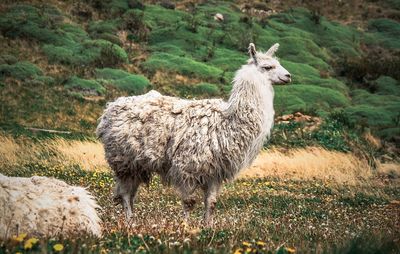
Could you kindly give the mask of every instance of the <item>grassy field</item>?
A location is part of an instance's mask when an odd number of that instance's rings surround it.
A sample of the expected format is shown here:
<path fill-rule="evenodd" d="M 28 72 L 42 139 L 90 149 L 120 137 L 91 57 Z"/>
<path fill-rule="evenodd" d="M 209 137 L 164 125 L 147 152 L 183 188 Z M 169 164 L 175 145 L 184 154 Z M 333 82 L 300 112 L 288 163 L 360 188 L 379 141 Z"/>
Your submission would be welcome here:
<path fill-rule="evenodd" d="M 71 184 L 87 187 L 99 202 L 104 231 L 102 238 L 81 235 L 36 239 L 22 234 L 0 242 L 0 253 L 306 253 L 400 253 L 400 74 L 400 6 L 398 0 L 300 1 L 229 1 L 85 0 L 13 1 L 8 0 L 0 2 L 0 173 L 12 176 L 42 175 L 61 179 Z M 236 181 L 225 184 L 217 205 L 215 228 L 202 228 L 202 205 L 197 206 L 188 224 L 183 223 L 180 201 L 172 188 L 163 186 L 157 177 L 141 189 L 135 209 L 135 222 L 125 223 L 122 208 L 112 203 L 113 176 L 104 158 L 103 148 L 94 136 L 97 121 L 107 103 L 121 96 L 139 95 L 153 89 L 167 95 L 190 99 L 227 98 L 232 87 L 231 82 L 235 71 L 248 60 L 247 47 L 253 41 L 259 50 L 265 50 L 275 43 L 280 43 L 279 62 L 293 75 L 292 85 L 274 87 L 275 93 L 274 106 L 277 117 L 271 139 L 253 165 L 241 173 Z M 278 120 L 282 115 L 295 116 L 298 111 L 313 121 Z M 225 21 L 217 21 L 212 17 L 221 12 Z M 198 204 L 203 200 L 199 192 Z"/>
<path fill-rule="evenodd" d="M 397 253 L 400 249 L 399 237 L 400 233 L 400 184 L 397 179 L 400 171 L 391 171 L 395 178 L 378 170 L 373 174 L 366 162 L 341 152 L 330 152 L 321 148 L 298 149 L 287 152 L 271 149 L 261 154 L 253 166 L 242 173 L 238 180 L 225 184 L 217 204 L 215 228 L 203 228 L 201 222 L 203 209 L 201 203 L 194 211 L 188 224 L 183 222 L 180 201 L 172 188 L 163 186 L 156 176 L 147 187 L 141 188 L 134 211 L 134 222 L 126 223 L 121 208 L 113 204 L 111 195 L 114 182 L 110 171 L 105 162 L 101 144 L 93 141 L 78 141 L 61 139 L 34 140 L 24 137 L 14 138 L 2 135 L 0 140 L 4 146 L 0 150 L 1 161 L 0 172 L 12 176 L 44 175 L 64 180 L 68 183 L 87 187 L 95 196 L 102 208 L 99 212 L 103 222 L 104 235 L 100 239 L 84 236 L 42 238 L 31 247 L 25 245 L 31 236 L 15 238 L 1 243 L 0 252 L 8 253 L 25 252 L 33 253 L 57 252 L 54 247 L 63 246 L 62 253 L 116 253 L 221 253 L 295 253 L 313 252 L 322 253 Z M 202 199 L 199 192 L 198 199 L 200 204 Z M 303 162 L 313 160 L 312 164 Z"/>

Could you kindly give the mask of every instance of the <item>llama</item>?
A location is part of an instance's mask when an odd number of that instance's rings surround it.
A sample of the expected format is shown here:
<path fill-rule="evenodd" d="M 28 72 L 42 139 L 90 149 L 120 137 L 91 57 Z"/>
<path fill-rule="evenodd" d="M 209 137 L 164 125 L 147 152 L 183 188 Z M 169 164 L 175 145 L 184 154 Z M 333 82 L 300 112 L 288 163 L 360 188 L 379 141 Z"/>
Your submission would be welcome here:
<path fill-rule="evenodd" d="M 212 217 L 220 187 L 224 181 L 232 180 L 240 170 L 250 165 L 262 147 L 265 140 L 270 134 L 274 119 L 273 97 L 275 93 L 271 84 L 291 82 L 291 76 L 287 70 L 282 67 L 274 56 L 280 44 L 275 44 L 265 53 L 256 51 L 255 45 L 251 43 L 249 47 L 250 60 L 235 73 L 231 95 L 227 102 L 220 99 L 186 100 L 162 95 L 155 91 L 140 96 L 122 97 L 108 104 L 99 122 L 96 133 L 104 145 L 107 161 L 114 172 L 116 180 L 115 199 L 122 203 L 128 219 L 132 217 L 132 208 L 140 183 L 149 183 L 153 174 L 158 174 L 164 183 L 173 185 L 177 190 L 182 200 L 184 215 L 186 219 L 196 203 L 193 197 L 194 189 L 201 188 L 204 193 L 204 202 L 205 206 L 204 221 L 206 225 L 213 225 Z"/>
<path fill-rule="evenodd" d="M 17 235 L 20 233 L 26 233 L 30 235 L 43 236 L 52 236 L 62 234 L 75 234 L 83 232 L 96 236 L 101 236 L 100 220 L 97 214 L 96 209 L 98 206 L 91 195 L 82 187 L 71 186 L 62 181 L 52 178 L 34 176 L 30 178 L 16 177 L 8 177 L 0 174 L 0 239 L 6 239 L 13 235 Z"/>

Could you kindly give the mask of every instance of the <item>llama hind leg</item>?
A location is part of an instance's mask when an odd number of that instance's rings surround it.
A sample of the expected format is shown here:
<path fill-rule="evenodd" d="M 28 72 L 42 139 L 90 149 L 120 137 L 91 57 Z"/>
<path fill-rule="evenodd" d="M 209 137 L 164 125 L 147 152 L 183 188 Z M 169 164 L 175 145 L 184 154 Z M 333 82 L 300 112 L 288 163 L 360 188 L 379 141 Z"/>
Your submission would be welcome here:
<path fill-rule="evenodd" d="M 213 215 L 216 205 L 218 193 L 220 188 L 220 184 L 217 182 L 211 182 L 204 186 L 203 185 L 204 197 L 205 210 L 204 217 L 204 222 L 205 226 L 210 227 L 213 225 Z"/>

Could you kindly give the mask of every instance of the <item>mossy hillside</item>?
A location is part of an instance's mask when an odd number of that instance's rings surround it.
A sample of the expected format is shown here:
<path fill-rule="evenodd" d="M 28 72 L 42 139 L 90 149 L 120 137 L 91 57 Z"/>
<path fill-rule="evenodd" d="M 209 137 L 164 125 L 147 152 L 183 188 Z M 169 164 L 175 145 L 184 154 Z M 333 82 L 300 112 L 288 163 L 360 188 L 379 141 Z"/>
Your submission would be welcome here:
<path fill-rule="evenodd" d="M 5 8 L 0 18 L 0 31 L 4 37 L 14 39 L 22 38 L 35 41 L 42 51 L 50 64 L 63 65 L 66 71 L 66 76 L 58 77 L 64 80 L 73 77 L 84 77 L 105 87 L 112 85 L 123 93 L 138 94 L 146 92 L 150 87 L 149 79 L 157 81 L 161 71 L 167 82 L 154 84 L 167 94 L 195 98 L 204 98 L 212 96 L 226 97 L 231 87 L 230 83 L 235 71 L 248 60 L 247 51 L 248 42 L 255 42 L 258 50 L 266 51 L 273 43 L 280 42 L 280 48 L 277 54 L 283 66 L 290 71 L 293 77 L 293 83 L 285 88 L 277 87 L 278 112 L 291 113 L 300 109 L 316 113 L 330 111 L 336 107 L 351 107 L 353 113 L 372 102 L 378 111 L 397 110 L 396 105 L 392 104 L 377 105 L 382 101 L 374 95 L 396 95 L 399 90 L 397 81 L 388 77 L 384 77 L 372 82 L 368 88 L 373 95 L 362 99 L 356 93 L 351 93 L 349 81 L 336 75 L 332 64 L 338 59 L 362 55 L 360 45 L 366 42 L 379 42 L 384 47 L 394 47 L 385 44 L 385 40 L 397 43 L 398 23 L 391 20 L 372 20 L 366 32 L 319 17 L 318 23 L 310 10 L 295 7 L 264 19 L 255 15 L 250 15 L 241 11 L 236 4 L 227 2 L 208 2 L 196 5 L 194 9 L 188 5 L 186 11 L 169 9 L 156 5 L 148 5 L 144 8 L 132 9 L 132 2 L 125 0 L 101 2 L 99 6 L 90 4 L 98 15 L 84 23 L 78 23 L 71 14 L 46 4 L 41 5 L 18 4 Z M 146 77 L 126 72 L 120 77 L 103 78 L 99 76 L 99 70 L 110 68 L 127 68 L 128 58 L 133 59 L 139 54 L 144 55 L 145 59 L 134 63 Z M 124 45 L 117 35 L 119 31 L 127 29 L 126 20 L 131 13 L 137 16 L 140 26 L 146 30 L 148 34 L 142 38 L 128 34 L 129 45 Z M 0 59 L 0 64 L 12 65 L 25 57 L 5 59 Z M 47 77 L 45 73 L 40 76 L 26 78 L 30 82 L 46 82 Z M 224 22 L 215 21 L 212 16 L 218 12 L 224 14 Z M 376 122 L 374 114 L 364 114 L 372 119 L 368 122 Z M 177 73 L 185 76 L 180 81 L 175 79 Z M 196 89 L 203 82 L 213 85 L 201 85 L 204 89 Z M 392 128 L 393 124 L 387 125 L 388 121 L 384 120 L 385 127 Z M 139 46 L 131 50 L 131 42 Z M 331 94 L 333 89 L 342 95 Z M 323 96 L 330 94 L 334 101 Z M 281 94 L 286 100 L 278 101 Z M 299 89 L 305 86 L 309 91 Z M 362 87 L 359 83 L 353 87 Z M 355 98 L 352 102 L 350 94 Z"/>
<path fill-rule="evenodd" d="M 0 30 L 6 36 L 12 38 L 23 38 L 38 41 L 42 46 L 44 53 L 48 56 L 49 62 L 78 66 L 94 64 L 100 64 L 105 66 L 112 65 L 116 65 L 127 61 L 127 55 L 125 51 L 117 45 L 105 40 L 91 40 L 87 32 L 77 25 L 65 23 L 63 14 L 58 11 L 55 7 L 45 5 L 38 7 L 27 5 L 19 4 L 10 8 L 0 19 Z"/>
<path fill-rule="evenodd" d="M 335 22 L 327 20 L 327 19 L 321 15 L 318 23 L 315 22 L 312 17 L 312 13 L 308 10 L 303 8 L 294 8 L 279 14 L 272 18 L 274 22 L 269 22 L 274 26 L 275 26 L 281 30 L 287 30 L 290 34 L 294 33 L 297 34 L 296 29 L 302 30 L 301 36 L 307 36 L 313 40 L 319 47 L 328 49 L 331 57 L 335 57 L 339 53 L 345 55 L 360 55 L 359 46 L 361 33 L 351 26 L 345 26 Z M 287 25 L 291 27 L 291 29 L 287 29 Z"/>
<path fill-rule="evenodd" d="M 116 87 L 120 89 L 136 95 L 141 94 L 149 90 L 151 86 L 150 82 L 145 76 L 141 75 L 132 74 L 122 70 L 116 69 L 106 68 L 101 69 L 96 69 L 95 73 L 95 77 L 101 82 L 108 84 L 114 85 Z"/>

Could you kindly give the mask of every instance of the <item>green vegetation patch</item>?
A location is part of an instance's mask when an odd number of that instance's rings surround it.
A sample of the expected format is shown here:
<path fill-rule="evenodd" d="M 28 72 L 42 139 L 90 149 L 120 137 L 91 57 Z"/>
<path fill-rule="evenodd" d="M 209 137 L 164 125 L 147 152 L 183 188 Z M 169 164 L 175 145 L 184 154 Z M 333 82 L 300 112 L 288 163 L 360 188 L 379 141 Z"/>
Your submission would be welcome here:
<path fill-rule="evenodd" d="M 154 72 L 160 70 L 176 72 L 180 73 L 184 75 L 197 77 L 207 79 L 217 80 L 223 72 L 221 69 L 196 61 L 188 57 L 182 57 L 166 53 L 158 53 L 158 52 L 151 55 L 151 56 L 147 61 L 142 64 L 143 68 L 150 72 Z"/>
<path fill-rule="evenodd" d="M 115 86 L 120 89 L 127 91 L 133 94 L 142 94 L 151 87 L 150 81 L 145 77 L 141 75 L 132 74 L 122 70 L 107 68 L 102 69 L 96 69 L 95 76 L 97 78 L 105 81 L 105 83 L 111 84 Z"/>
<path fill-rule="evenodd" d="M 81 78 L 74 76 L 73 75 L 66 83 L 64 87 L 69 90 L 73 92 L 78 92 L 84 95 L 104 95 L 106 91 L 106 89 L 98 82 L 94 80 L 81 79 Z"/>
<path fill-rule="evenodd" d="M 400 42 L 398 38 L 400 37 L 400 23 L 394 20 L 390 19 L 380 18 L 382 19 L 376 19 L 370 20 L 368 26 L 368 30 L 371 34 L 366 39 L 368 43 L 378 45 L 382 45 L 388 48 L 400 49 Z"/>
<path fill-rule="evenodd" d="M 375 89 L 377 94 L 384 95 L 393 95 L 400 96 L 400 83 L 396 80 L 391 77 L 387 76 L 381 76 L 373 82 L 374 88 Z"/>
<path fill-rule="evenodd" d="M 11 7 L 0 19 L 0 31 L 6 36 L 12 38 L 23 38 L 38 41 L 42 46 L 42 48 L 51 63 L 59 63 L 69 65 L 79 66 L 93 64 L 104 67 L 113 66 L 126 62 L 128 58 L 126 52 L 119 46 L 112 42 L 118 42 L 117 38 L 112 39 L 106 36 L 102 36 L 103 39 L 91 40 L 86 31 L 80 27 L 73 24 L 64 23 L 64 16 L 54 7 L 45 5 L 37 7 L 22 4 Z M 99 29 L 104 28 L 104 24 L 95 24 L 91 31 L 96 31 Z"/>
<path fill-rule="evenodd" d="M 275 86 L 275 90 L 276 94 L 275 99 L 275 107 L 279 115 L 280 114 L 293 113 L 298 111 L 303 112 L 315 111 L 319 112 L 324 111 L 328 112 L 335 108 L 342 108 L 346 107 L 350 105 L 350 100 L 346 96 L 339 92 L 335 90 L 328 88 L 324 88 L 316 86 L 310 85 L 289 85 L 287 86 Z"/>
<path fill-rule="evenodd" d="M 219 96 L 221 93 L 221 89 L 217 85 L 209 83 L 206 83 L 202 82 L 204 83 L 199 83 L 195 85 L 179 85 L 175 88 L 179 91 L 179 96 L 187 98 L 194 98 L 192 97 L 201 98 L 206 98 L 210 97 Z"/>
<path fill-rule="evenodd" d="M 0 67 L 0 72 L 1 76 L 6 77 L 11 77 L 16 79 L 23 80 L 37 76 L 41 76 L 42 72 L 40 68 L 36 66 L 36 65 L 26 61 L 20 61 L 22 62 L 17 62 L 14 64 L 1 64 Z"/>

